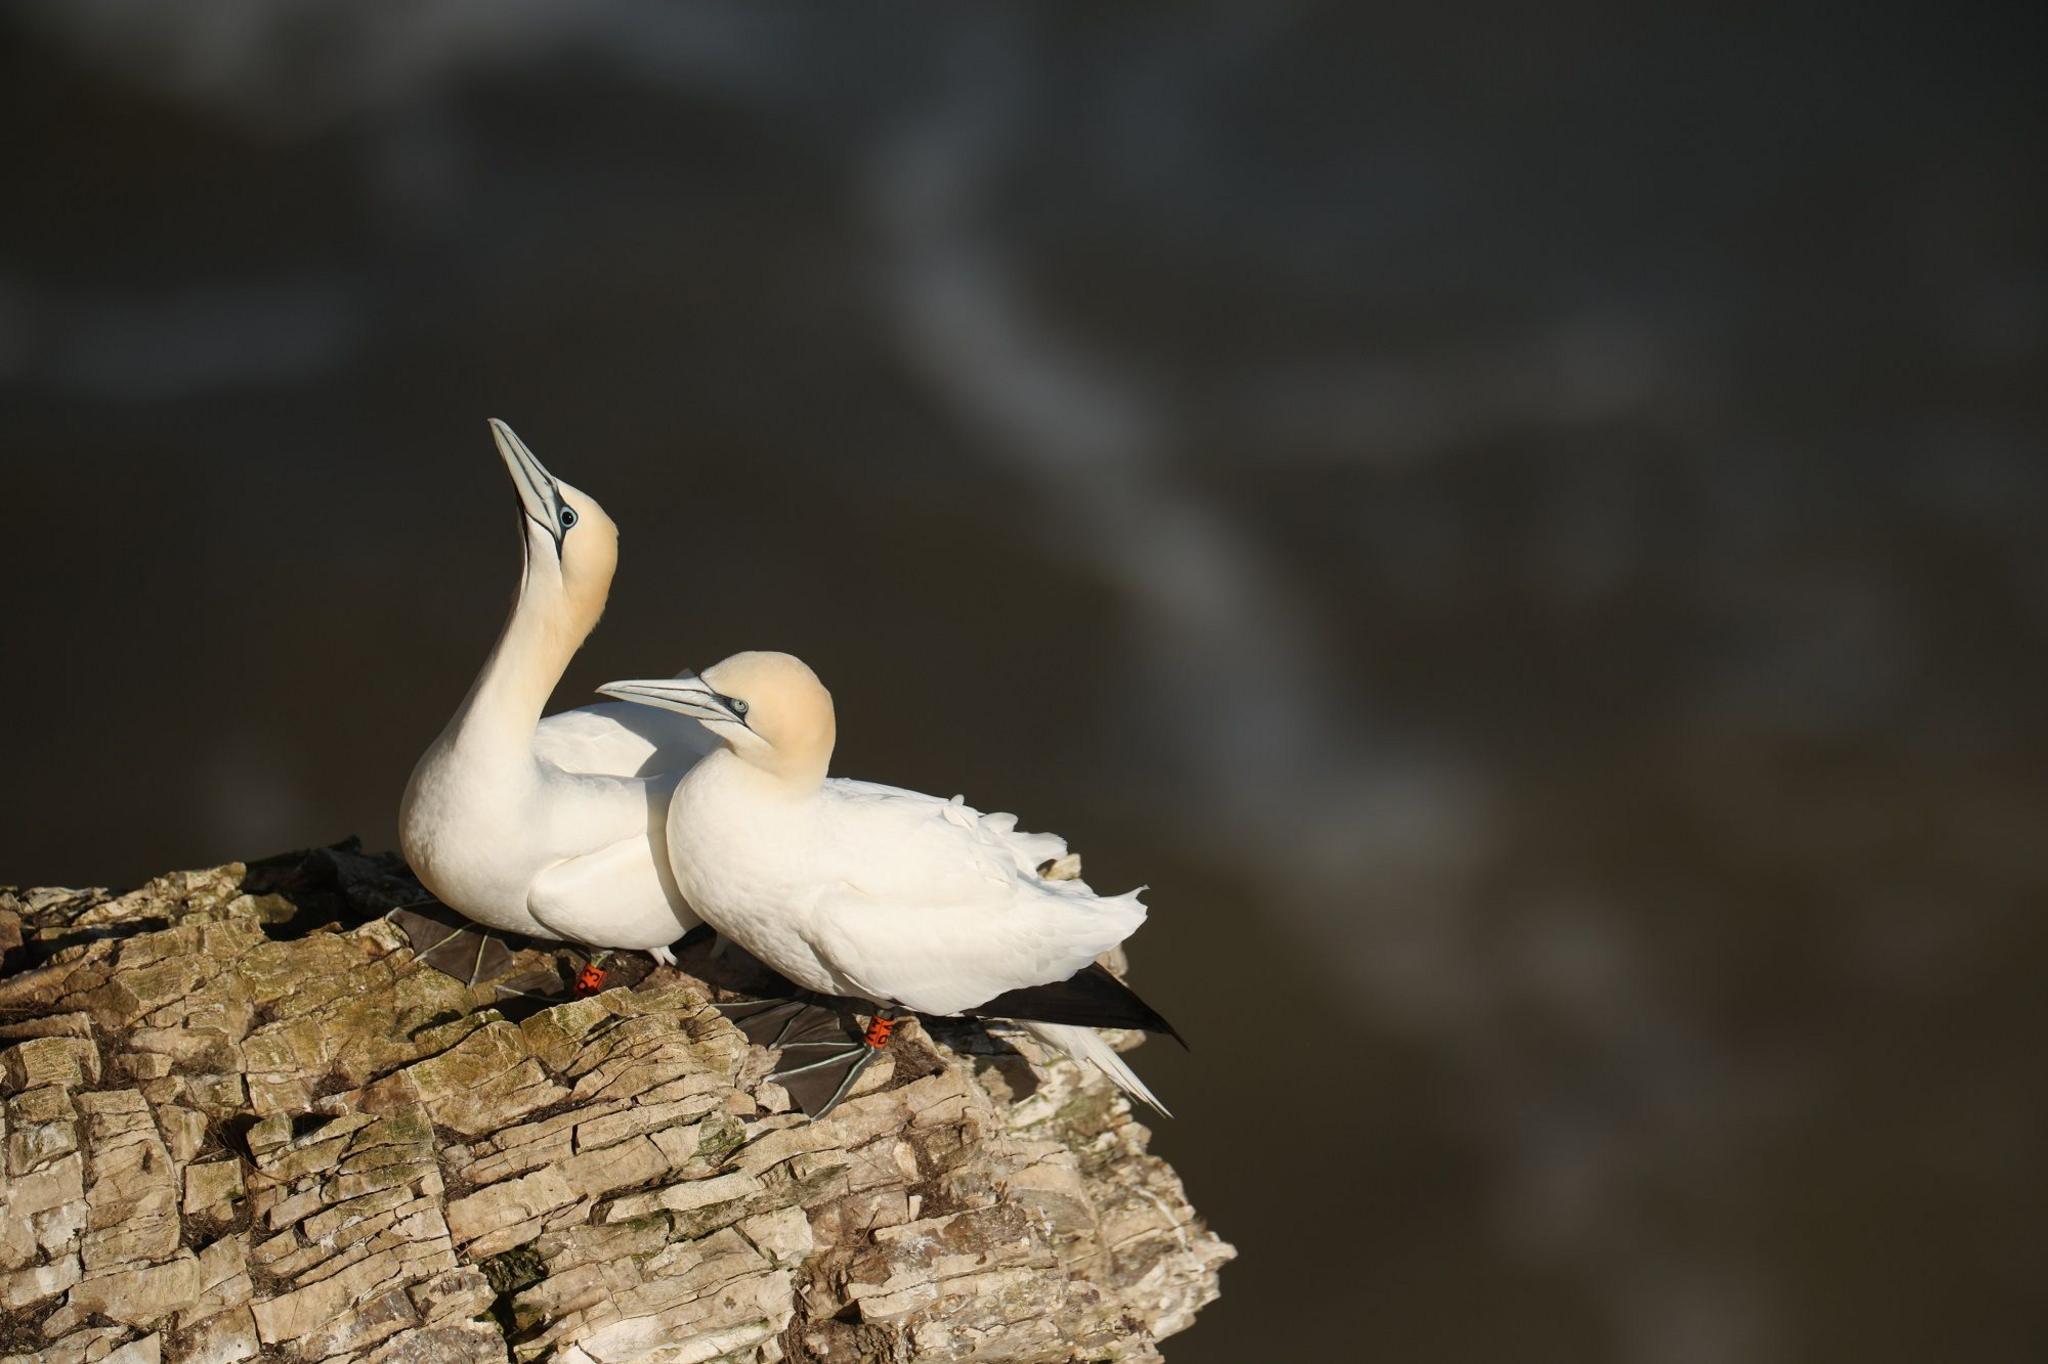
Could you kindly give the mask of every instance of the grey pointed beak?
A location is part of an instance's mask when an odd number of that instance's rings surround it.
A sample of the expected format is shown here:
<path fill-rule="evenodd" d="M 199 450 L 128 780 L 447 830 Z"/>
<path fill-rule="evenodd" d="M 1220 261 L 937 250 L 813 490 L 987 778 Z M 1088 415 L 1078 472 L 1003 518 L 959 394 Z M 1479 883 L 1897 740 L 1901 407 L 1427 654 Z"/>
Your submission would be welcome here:
<path fill-rule="evenodd" d="M 596 689 L 600 694 L 631 702 L 669 710 L 703 721 L 745 724 L 744 718 L 733 710 L 731 699 L 723 696 L 693 673 L 675 678 L 612 681 L 602 685 Z"/>
<path fill-rule="evenodd" d="M 562 520 L 563 503 L 557 483 L 513 430 L 502 420 L 491 418 L 489 424 L 499 452 L 514 483 L 524 515 L 545 529 L 559 545 L 565 530 Z"/>

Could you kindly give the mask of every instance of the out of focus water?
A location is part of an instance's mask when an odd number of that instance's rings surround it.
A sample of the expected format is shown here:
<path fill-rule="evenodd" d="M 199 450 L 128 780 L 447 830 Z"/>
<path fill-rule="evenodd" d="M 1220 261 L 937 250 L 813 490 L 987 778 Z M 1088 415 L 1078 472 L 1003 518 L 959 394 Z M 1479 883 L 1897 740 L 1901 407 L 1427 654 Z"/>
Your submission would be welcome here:
<path fill-rule="evenodd" d="M 9 133 L 0 245 L 0 450 L 6 495 L 0 880 L 111 883 L 355 833 L 390 846 L 398 790 L 494 637 L 518 565 L 513 504 L 482 421 L 499 414 L 625 526 L 611 611 L 558 694 L 760 646 L 801 652 L 839 698 L 842 772 L 967 796 L 1071 837 L 1099 887 L 1153 886 L 1137 981 L 1196 1041 L 1137 1058 L 1180 1115 L 1156 1139 L 1242 1257 L 1172 1358 L 1724 1362 L 2035 1358 L 2045 1350 L 2048 919 L 2048 203 L 2042 192 L 2042 19 L 2025 8 L 1725 21 L 1566 6 L 1384 15 L 1338 3 L 1093 7 L 233 3 L 34 0 L 0 20 Z"/>

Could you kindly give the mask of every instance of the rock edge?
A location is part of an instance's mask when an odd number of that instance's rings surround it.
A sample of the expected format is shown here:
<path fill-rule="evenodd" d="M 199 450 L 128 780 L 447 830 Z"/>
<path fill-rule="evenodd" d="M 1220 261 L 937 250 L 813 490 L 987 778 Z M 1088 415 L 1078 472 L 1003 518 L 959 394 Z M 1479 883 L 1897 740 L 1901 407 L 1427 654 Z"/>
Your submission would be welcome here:
<path fill-rule="evenodd" d="M 342 847 L 162 877 L 135 891 L 0 890 L 0 1094 L 7 1179 L 0 1194 L 0 1364 L 203 1364 L 257 1359 L 622 1364 L 631 1361 L 1149 1360 L 1217 1294 L 1218 1268 L 1235 1253 L 1203 1224 L 1123 1099 L 1105 1080 L 1013 1042 L 1037 1067 L 969 1027 L 933 1040 L 917 1028 L 827 1121 L 805 1120 L 765 1075 L 771 1061 L 711 1007 L 706 986 L 678 972 L 520 1016 L 416 960 L 402 935 L 376 915 L 419 894 L 397 860 Z"/>

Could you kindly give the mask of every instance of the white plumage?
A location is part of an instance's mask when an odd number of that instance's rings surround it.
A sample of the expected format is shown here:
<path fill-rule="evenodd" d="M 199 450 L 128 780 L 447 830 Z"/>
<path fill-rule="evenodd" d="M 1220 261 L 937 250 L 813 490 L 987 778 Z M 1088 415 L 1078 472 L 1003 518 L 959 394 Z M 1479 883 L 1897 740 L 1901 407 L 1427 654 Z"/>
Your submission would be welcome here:
<path fill-rule="evenodd" d="M 1015 817 L 900 789 L 824 776 L 836 732 L 829 695 L 806 666 L 788 655 L 751 653 L 730 658 L 697 678 L 611 683 L 602 692 L 695 716 L 723 745 L 681 777 L 668 809 L 667 849 L 678 886 L 707 922 L 804 988 L 939 1015 L 960 1014 L 1012 990 L 1064 981 L 1125 940 L 1146 918 L 1137 892 L 1103 898 L 1078 879 L 1049 879 L 1043 872 L 1067 858 L 1063 839 L 1017 830 Z M 1035 1032 L 1157 1107 L 1157 1100 L 1097 1034 L 1087 1029 L 1028 1023 Z"/>
<path fill-rule="evenodd" d="M 719 745 L 701 726 L 688 719 L 641 705 L 611 700 L 549 715 L 539 722 L 531 745 L 534 755 L 566 772 L 640 778 L 679 774 Z"/>
<path fill-rule="evenodd" d="M 643 949 L 669 961 L 668 946 L 697 922 L 670 874 L 664 832 L 667 803 L 681 770 L 716 745 L 700 728 L 629 706 L 607 703 L 540 719 L 540 712 L 571 657 L 602 613 L 616 563 L 617 529 L 594 500 L 549 475 L 508 426 L 494 420 L 492 432 L 520 499 L 525 559 L 519 594 L 504 630 L 464 703 L 418 762 L 399 811 L 402 847 L 416 875 L 442 902 L 488 928 L 599 948 Z"/>
<path fill-rule="evenodd" d="M 706 759 L 676 790 L 667 824 L 672 869 L 691 902 L 716 906 L 712 923 L 804 987 L 826 993 L 895 1003 L 925 1014 L 956 1014 L 1012 989 L 1064 980 L 1128 937 L 1145 919 L 1135 892 L 1115 899 L 1098 898 L 1082 881 L 1048 881 L 1035 868 L 1066 851 L 1058 839 L 999 830 L 1009 816 L 985 817 L 963 805 L 856 783 L 825 782 L 808 800 L 794 800 L 756 780 L 743 758 L 725 751 Z"/>

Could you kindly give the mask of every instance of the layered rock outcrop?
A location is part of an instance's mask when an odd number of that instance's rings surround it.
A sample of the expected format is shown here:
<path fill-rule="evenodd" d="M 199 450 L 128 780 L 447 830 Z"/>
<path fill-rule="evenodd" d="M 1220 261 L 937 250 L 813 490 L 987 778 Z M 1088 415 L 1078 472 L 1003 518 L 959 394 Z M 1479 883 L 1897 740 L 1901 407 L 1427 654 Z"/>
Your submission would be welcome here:
<path fill-rule="evenodd" d="M 933 1039 L 910 1027 L 852 1097 L 823 1122 L 804 1119 L 765 1075 L 772 1062 L 715 1009 L 705 983 L 671 970 L 602 994 L 542 1008 L 422 964 L 382 911 L 419 894 L 397 863 L 344 848 L 166 876 L 132 892 L 0 891 L 0 1078 L 6 1178 L 0 1192 L 0 1362 L 233 1364 L 242 1359 L 468 1361 L 1147 1360 L 1212 1297 L 1229 1248 L 1203 1225 L 1120 1096 L 1101 1079 L 1031 1052 L 1035 1072 L 973 1026 Z"/>

